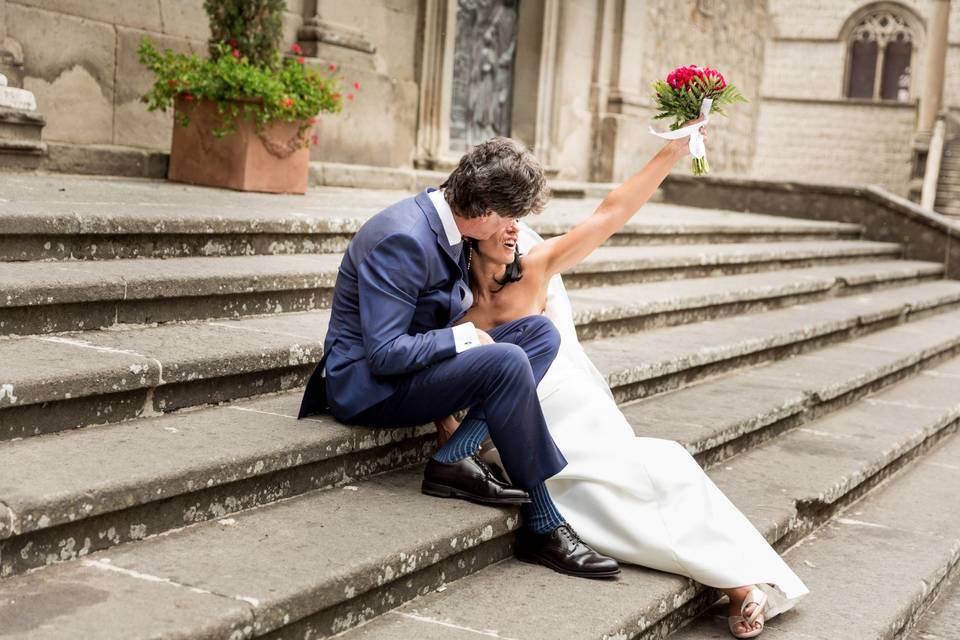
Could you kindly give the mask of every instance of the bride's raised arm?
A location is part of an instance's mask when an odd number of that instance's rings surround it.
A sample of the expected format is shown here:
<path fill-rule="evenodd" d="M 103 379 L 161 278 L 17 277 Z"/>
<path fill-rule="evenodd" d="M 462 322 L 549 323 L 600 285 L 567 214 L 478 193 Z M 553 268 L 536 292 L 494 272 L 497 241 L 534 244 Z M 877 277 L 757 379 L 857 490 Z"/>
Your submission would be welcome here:
<path fill-rule="evenodd" d="M 646 203 L 672 169 L 678 160 L 689 154 L 687 137 L 669 142 L 638 172 L 606 196 L 591 216 L 567 233 L 548 240 L 533 247 L 525 259 L 526 264 L 537 263 L 545 270 L 547 277 L 566 271 L 579 263 L 614 234 L 622 229 L 636 212 Z M 699 121 L 703 117 L 688 122 L 683 126 Z"/>

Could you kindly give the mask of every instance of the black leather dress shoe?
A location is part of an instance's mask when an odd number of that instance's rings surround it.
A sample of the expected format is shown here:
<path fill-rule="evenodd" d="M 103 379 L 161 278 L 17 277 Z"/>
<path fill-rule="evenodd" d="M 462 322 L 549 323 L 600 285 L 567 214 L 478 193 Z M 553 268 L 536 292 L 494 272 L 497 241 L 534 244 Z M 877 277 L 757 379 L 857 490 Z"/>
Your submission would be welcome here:
<path fill-rule="evenodd" d="M 518 559 L 525 562 L 543 565 L 561 573 L 585 578 L 609 578 L 620 574 L 620 567 L 615 559 L 600 554 L 584 543 L 569 524 L 564 523 L 548 534 L 537 534 L 525 528 L 518 532 L 516 546 L 516 555 Z"/>
<path fill-rule="evenodd" d="M 427 464 L 422 485 L 422 493 L 439 497 L 455 497 L 486 504 L 501 505 L 518 505 L 531 502 L 528 493 L 499 480 L 489 466 L 474 454 L 464 459 L 453 463 L 443 463 L 430 459 Z"/>

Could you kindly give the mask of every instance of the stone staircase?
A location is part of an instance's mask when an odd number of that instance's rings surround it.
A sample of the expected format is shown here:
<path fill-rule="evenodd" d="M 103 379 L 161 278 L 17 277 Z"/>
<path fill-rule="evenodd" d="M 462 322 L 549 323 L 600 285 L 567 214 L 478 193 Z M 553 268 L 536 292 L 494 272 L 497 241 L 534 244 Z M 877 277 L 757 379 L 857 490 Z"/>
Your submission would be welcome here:
<path fill-rule="evenodd" d="M 944 149 L 934 208 L 935 211 L 954 216 L 960 216 L 960 136 L 944 145 Z"/>
<path fill-rule="evenodd" d="M 570 578 L 511 559 L 517 512 L 420 495 L 420 464 L 434 448 L 433 427 L 373 431 L 343 427 L 325 416 L 296 421 L 301 385 L 320 356 L 338 255 L 362 221 L 404 193 L 324 188 L 299 198 L 230 193 L 147 181 L 0 175 L 0 409 L 0 638 L 403 638 L 662 638 L 676 630 L 680 638 L 726 637 L 716 618 L 700 615 L 715 595 L 684 578 L 633 567 L 608 583 Z M 960 441 L 952 437 L 960 420 L 960 282 L 944 279 L 940 264 L 902 260 L 900 245 L 865 241 L 856 226 L 649 203 L 628 228 L 567 277 L 580 335 L 638 434 L 680 440 L 808 584 L 813 593 L 796 609 L 770 622 L 778 638 L 892 638 L 906 635 L 951 576 L 960 556 L 960 511 L 947 508 L 960 481 Z M 590 213 L 597 200 L 557 199 L 532 225 L 549 237 Z"/>

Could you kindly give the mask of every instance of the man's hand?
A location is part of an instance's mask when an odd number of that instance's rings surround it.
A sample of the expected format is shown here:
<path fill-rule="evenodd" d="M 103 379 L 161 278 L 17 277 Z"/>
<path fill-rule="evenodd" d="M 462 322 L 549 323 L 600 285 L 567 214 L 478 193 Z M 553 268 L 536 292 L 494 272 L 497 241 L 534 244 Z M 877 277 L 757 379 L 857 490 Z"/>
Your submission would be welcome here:
<path fill-rule="evenodd" d="M 496 343 L 484 330 L 476 329 L 479 341 L 481 345 L 491 345 Z"/>

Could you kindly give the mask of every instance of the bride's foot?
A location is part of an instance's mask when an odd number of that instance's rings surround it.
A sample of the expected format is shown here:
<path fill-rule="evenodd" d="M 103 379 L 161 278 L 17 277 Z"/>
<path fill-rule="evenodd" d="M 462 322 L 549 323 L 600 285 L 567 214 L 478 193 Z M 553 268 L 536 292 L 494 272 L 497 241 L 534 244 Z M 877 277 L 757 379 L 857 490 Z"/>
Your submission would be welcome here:
<path fill-rule="evenodd" d="M 764 628 L 764 610 L 766 606 L 767 596 L 763 591 L 751 586 L 725 590 L 730 600 L 728 615 L 728 624 L 731 634 L 737 638 L 753 638 L 761 634 Z"/>

